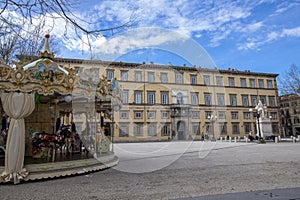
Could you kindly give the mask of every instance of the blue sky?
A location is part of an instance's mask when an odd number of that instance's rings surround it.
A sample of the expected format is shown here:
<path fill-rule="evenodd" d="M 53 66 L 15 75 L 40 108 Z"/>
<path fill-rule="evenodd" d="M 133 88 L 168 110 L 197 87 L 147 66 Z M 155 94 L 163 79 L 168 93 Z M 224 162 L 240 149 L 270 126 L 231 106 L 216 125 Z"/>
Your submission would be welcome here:
<path fill-rule="evenodd" d="M 248 0 L 234 1 L 218 0 L 214 1 L 196 0 L 111 0 L 102 1 L 86 0 L 80 6 L 74 7 L 76 13 L 82 17 L 96 23 L 92 26 L 106 28 L 124 23 L 131 19 L 135 19 L 136 23 L 127 30 L 118 30 L 113 35 L 105 33 L 91 39 L 94 58 L 106 60 L 108 54 L 117 54 L 114 60 L 128 62 L 152 62 L 163 64 L 184 65 L 201 65 L 201 62 L 195 64 L 192 58 L 182 57 L 181 53 L 174 52 L 167 47 L 165 52 L 165 46 L 175 42 L 178 48 L 181 48 L 182 42 L 188 40 L 194 41 L 205 50 L 219 69 L 235 68 L 239 70 L 249 70 L 258 72 L 281 73 L 292 64 L 300 65 L 300 0 Z M 71 38 L 67 41 L 63 40 L 64 44 L 59 56 L 89 59 L 88 48 L 77 38 Z M 165 31 L 152 31 L 148 33 L 143 28 L 155 27 Z M 58 27 L 52 31 L 59 39 L 62 27 Z M 131 32 L 131 30 L 139 30 Z"/>

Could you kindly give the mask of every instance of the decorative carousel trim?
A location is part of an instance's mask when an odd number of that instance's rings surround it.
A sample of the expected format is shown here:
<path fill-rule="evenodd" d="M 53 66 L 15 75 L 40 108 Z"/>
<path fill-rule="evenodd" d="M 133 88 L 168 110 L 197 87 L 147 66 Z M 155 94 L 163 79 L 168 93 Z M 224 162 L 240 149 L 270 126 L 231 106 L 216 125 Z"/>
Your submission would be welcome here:
<path fill-rule="evenodd" d="M 49 163 L 37 164 L 30 164 L 25 167 L 30 171 L 28 176 L 21 181 L 27 181 L 47 179 L 77 175 L 99 171 L 110 168 L 117 165 L 119 161 L 118 157 L 114 156 L 114 154 L 110 154 L 112 155 L 107 155 L 103 156 L 98 160 L 94 158 L 79 160 L 60 162 Z M 9 182 L 1 181 L 0 179 L 0 184 L 4 184 Z M 1 166 L 0 169 L 1 171 Z"/>

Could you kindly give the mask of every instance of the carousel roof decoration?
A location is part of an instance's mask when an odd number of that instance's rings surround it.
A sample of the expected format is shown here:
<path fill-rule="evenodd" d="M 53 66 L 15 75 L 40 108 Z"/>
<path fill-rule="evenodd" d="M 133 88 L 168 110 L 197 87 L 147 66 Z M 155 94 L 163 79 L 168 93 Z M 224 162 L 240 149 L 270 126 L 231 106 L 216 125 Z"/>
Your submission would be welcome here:
<path fill-rule="evenodd" d="M 79 103 L 81 100 L 76 101 L 75 99 L 81 98 L 86 99 L 86 98 L 90 99 L 91 104 L 92 103 L 98 100 L 105 102 L 110 102 L 111 106 L 114 110 L 118 110 L 122 106 L 121 97 L 122 93 L 122 89 L 119 85 L 118 81 L 116 79 L 108 80 L 106 76 L 99 77 L 100 68 L 96 68 L 80 67 L 77 72 L 77 79 L 74 85 L 72 95 L 75 102 Z"/>
<path fill-rule="evenodd" d="M 69 68 L 59 65 L 52 60 L 54 57 L 53 53 L 50 52 L 49 42 L 48 42 L 50 35 L 47 34 L 45 37 L 45 43 L 43 51 L 39 52 L 39 58 L 32 62 L 13 62 L 14 67 L 3 64 L 0 65 L 0 88 L 6 91 L 13 91 L 28 92 L 37 91 L 39 94 L 48 95 L 54 94 L 55 91 L 61 94 L 69 94 L 72 92 L 75 81 L 76 69 Z"/>

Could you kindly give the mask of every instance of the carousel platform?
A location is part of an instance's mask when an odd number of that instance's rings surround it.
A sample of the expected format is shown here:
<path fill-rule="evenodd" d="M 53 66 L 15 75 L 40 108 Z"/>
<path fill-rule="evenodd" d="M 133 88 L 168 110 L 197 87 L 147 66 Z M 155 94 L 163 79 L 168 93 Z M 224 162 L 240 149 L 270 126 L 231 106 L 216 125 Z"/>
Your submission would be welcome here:
<path fill-rule="evenodd" d="M 25 157 L 25 168 L 29 171 L 29 175 L 23 180 L 26 181 L 39 180 L 46 179 L 62 177 L 74 175 L 78 175 L 102 170 L 112 167 L 118 164 L 119 160 L 113 153 L 104 153 L 96 159 L 91 155 L 86 155 L 80 154 L 69 156 L 62 155 L 61 157 L 57 157 L 57 161 L 53 162 L 49 162 L 45 159 L 34 159 L 30 157 Z M 4 158 L 0 158 L 0 172 L 4 171 Z"/>

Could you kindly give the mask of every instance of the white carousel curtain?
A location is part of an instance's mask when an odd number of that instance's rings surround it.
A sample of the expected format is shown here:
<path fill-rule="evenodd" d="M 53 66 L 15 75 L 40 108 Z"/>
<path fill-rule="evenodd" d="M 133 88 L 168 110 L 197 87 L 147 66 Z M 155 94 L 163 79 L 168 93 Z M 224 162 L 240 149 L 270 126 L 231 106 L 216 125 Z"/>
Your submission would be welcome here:
<path fill-rule="evenodd" d="M 8 132 L 8 136 L 6 145 L 5 160 L 5 170 L 0 177 L 2 180 L 7 182 L 12 181 L 16 184 L 20 182 L 20 180 L 25 178 L 28 174 L 27 170 L 23 167 L 25 151 L 25 127 L 24 118 L 30 115 L 33 111 L 35 107 L 34 97 L 34 93 L 31 94 L 25 93 L 10 92 L 10 93 L 1 93 L 1 99 L 4 111 L 10 118 L 10 122 Z"/>

